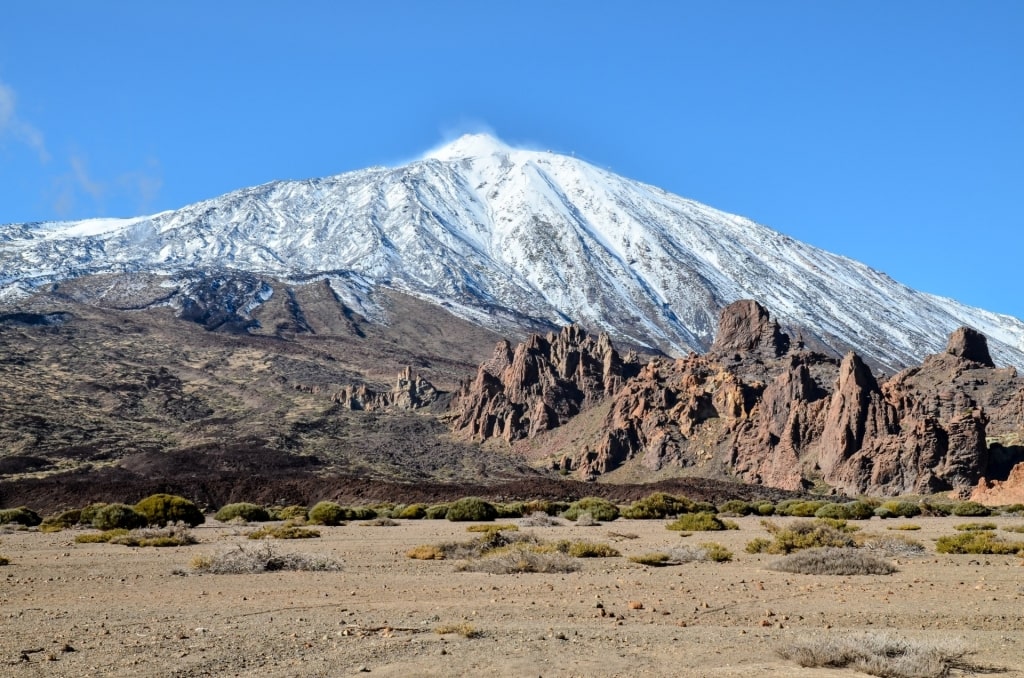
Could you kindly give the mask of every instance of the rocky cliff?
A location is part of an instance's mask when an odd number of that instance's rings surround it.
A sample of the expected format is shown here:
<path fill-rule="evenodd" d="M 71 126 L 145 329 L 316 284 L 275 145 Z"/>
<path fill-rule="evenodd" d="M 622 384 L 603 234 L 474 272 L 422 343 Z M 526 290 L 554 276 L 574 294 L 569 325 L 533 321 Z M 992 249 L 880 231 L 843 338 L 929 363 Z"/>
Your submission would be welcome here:
<path fill-rule="evenodd" d="M 494 356 L 460 392 L 455 427 L 481 439 L 499 436 L 509 441 L 539 436 L 601 401 L 608 409 L 594 443 L 556 452 L 552 466 L 588 479 L 628 466 L 655 473 L 668 470 L 690 475 L 722 476 L 785 489 L 799 489 L 822 483 L 849 494 L 894 494 L 953 490 L 965 494 L 983 478 L 1005 478 L 1015 462 L 1024 459 L 1024 447 L 993 442 L 1019 433 L 1024 419 L 1024 384 L 1013 368 L 997 369 L 992 362 L 984 336 L 966 327 L 953 332 L 946 350 L 881 382 L 859 356 L 850 352 L 840 361 L 807 349 L 782 332 L 765 308 L 753 301 L 739 301 L 725 308 L 719 320 L 720 331 L 709 354 L 675 360 L 655 359 L 628 376 L 607 339 L 590 340 L 575 326 L 547 339 L 535 337 L 514 349 L 500 344 Z"/>

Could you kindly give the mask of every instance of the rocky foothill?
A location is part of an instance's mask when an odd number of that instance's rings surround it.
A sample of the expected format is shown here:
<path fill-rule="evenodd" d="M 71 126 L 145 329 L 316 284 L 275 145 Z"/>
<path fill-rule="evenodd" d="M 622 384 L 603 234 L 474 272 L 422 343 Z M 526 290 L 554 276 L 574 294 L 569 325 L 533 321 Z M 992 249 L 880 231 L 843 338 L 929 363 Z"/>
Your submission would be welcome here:
<path fill-rule="evenodd" d="M 1024 382 L 1013 368 L 996 368 L 983 335 L 965 326 L 952 333 L 946 350 L 883 381 L 852 351 L 841 360 L 805 348 L 803 341 L 788 336 L 759 303 L 739 300 L 721 311 L 718 335 L 710 352 L 674 360 L 659 358 L 642 365 L 621 359 L 605 335 L 593 340 L 575 325 L 547 337 L 534 336 L 514 349 L 503 341 L 471 382 L 464 383 L 453 401 L 452 427 L 477 440 L 499 437 L 507 441 L 542 437 L 558 426 L 571 426 L 574 416 L 599 404 L 607 410 L 592 442 L 577 449 L 553 450 L 553 467 L 589 480 L 630 466 L 649 473 L 675 469 L 681 474 L 730 477 L 746 482 L 793 490 L 825 485 L 844 493 L 889 495 L 948 491 L 981 497 L 1012 496 L 1024 489 L 1024 464 L 1024 448 L 1019 441 L 1024 422 Z"/>

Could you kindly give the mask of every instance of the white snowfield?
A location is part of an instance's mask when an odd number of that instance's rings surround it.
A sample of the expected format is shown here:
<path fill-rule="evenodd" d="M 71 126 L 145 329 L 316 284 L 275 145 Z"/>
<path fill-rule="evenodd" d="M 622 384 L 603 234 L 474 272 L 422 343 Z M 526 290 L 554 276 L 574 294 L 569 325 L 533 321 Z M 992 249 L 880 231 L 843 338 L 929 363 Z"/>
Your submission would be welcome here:
<path fill-rule="evenodd" d="M 94 273 L 129 271 L 176 273 L 193 269 L 234 269 L 292 279 L 344 273 L 431 300 L 472 321 L 486 325 L 490 317 L 511 312 L 559 323 L 578 321 L 591 331 L 606 330 L 615 338 L 677 354 L 708 349 L 715 333 L 718 309 L 737 299 L 756 298 L 784 324 L 797 327 L 842 352 L 848 347 L 893 370 L 943 349 L 949 333 L 964 324 L 985 333 L 997 364 L 1024 367 L 1024 322 L 911 289 L 856 261 L 809 246 L 753 222 L 613 174 L 570 156 L 511 148 L 486 135 L 467 135 L 419 160 L 397 168 L 376 167 L 321 179 L 273 182 L 149 217 L 0 226 L 0 300 L 48 282 Z"/>

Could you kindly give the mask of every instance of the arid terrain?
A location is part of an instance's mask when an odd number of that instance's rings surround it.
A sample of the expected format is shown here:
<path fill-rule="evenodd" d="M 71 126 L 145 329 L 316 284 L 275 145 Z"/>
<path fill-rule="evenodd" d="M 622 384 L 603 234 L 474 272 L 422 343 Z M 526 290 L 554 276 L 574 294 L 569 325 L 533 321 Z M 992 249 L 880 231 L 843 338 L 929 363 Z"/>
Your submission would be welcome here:
<path fill-rule="evenodd" d="M 546 540 L 567 539 L 609 543 L 622 557 L 575 559 L 579 571 L 554 574 L 490 574 L 458 571 L 454 560 L 411 560 L 404 554 L 417 545 L 470 540 L 467 524 L 436 520 L 400 520 L 391 528 L 359 524 L 321 528 L 322 538 L 271 542 L 275 551 L 317 553 L 341 562 L 337 572 L 268 572 L 257 574 L 198 574 L 189 566 L 193 558 L 261 544 L 243 536 L 256 527 L 210 521 L 192 530 L 200 543 L 186 547 L 148 548 L 76 543 L 77 529 L 53 533 L 8 530 L 0 534 L 0 553 L 12 561 L 0 569 L 0 672 L 6 676 L 333 676 L 366 673 L 377 676 L 860 676 L 852 670 L 802 668 L 776 653 L 791 642 L 890 631 L 910 641 L 961 643 L 978 671 L 1008 676 L 1024 675 L 1024 560 L 1016 555 L 937 555 L 934 540 L 968 519 L 932 517 L 859 521 L 860 533 L 906 534 L 926 545 L 925 555 L 886 557 L 899 568 L 895 574 L 846 576 L 790 574 L 767 568 L 781 556 L 746 553 L 748 541 L 768 535 L 757 517 L 741 517 L 738 530 L 683 535 L 665 528 L 666 520 L 618 520 L 588 527 L 561 520 L 558 526 L 520 528 Z M 627 560 L 631 556 L 707 541 L 719 542 L 735 554 L 731 562 L 694 562 L 668 567 L 648 567 Z M 1006 538 L 1019 537 L 1002 529 L 1024 523 L 1019 515 L 988 518 Z M 921 526 L 914 533 L 890 530 L 907 521 Z M 443 626 L 460 627 L 461 633 L 437 633 Z M 772 518 L 784 526 L 794 518 Z"/>

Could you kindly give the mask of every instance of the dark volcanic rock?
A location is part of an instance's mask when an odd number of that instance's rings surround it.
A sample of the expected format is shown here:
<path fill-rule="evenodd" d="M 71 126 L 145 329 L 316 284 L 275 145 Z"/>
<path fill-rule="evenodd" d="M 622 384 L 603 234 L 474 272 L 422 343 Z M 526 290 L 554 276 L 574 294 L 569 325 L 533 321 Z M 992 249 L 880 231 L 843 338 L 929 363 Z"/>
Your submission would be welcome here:
<path fill-rule="evenodd" d="M 960 327 L 951 336 L 947 345 L 946 353 L 981 364 L 986 367 L 995 367 L 988 350 L 987 340 L 984 335 L 969 327 Z"/>
<path fill-rule="evenodd" d="M 390 391 L 378 392 L 363 385 L 345 387 L 333 397 L 334 401 L 351 410 L 377 411 L 390 409 L 411 410 L 426 407 L 438 400 L 440 393 L 430 382 L 413 373 L 411 366 L 399 374 L 394 387 Z"/>
<path fill-rule="evenodd" d="M 711 348 L 711 353 L 722 355 L 732 353 L 763 355 L 772 358 L 779 357 L 788 351 L 790 341 L 788 335 L 782 332 L 777 322 L 771 319 L 768 310 L 754 300 L 739 300 L 725 307 L 720 314 L 718 334 Z"/>

